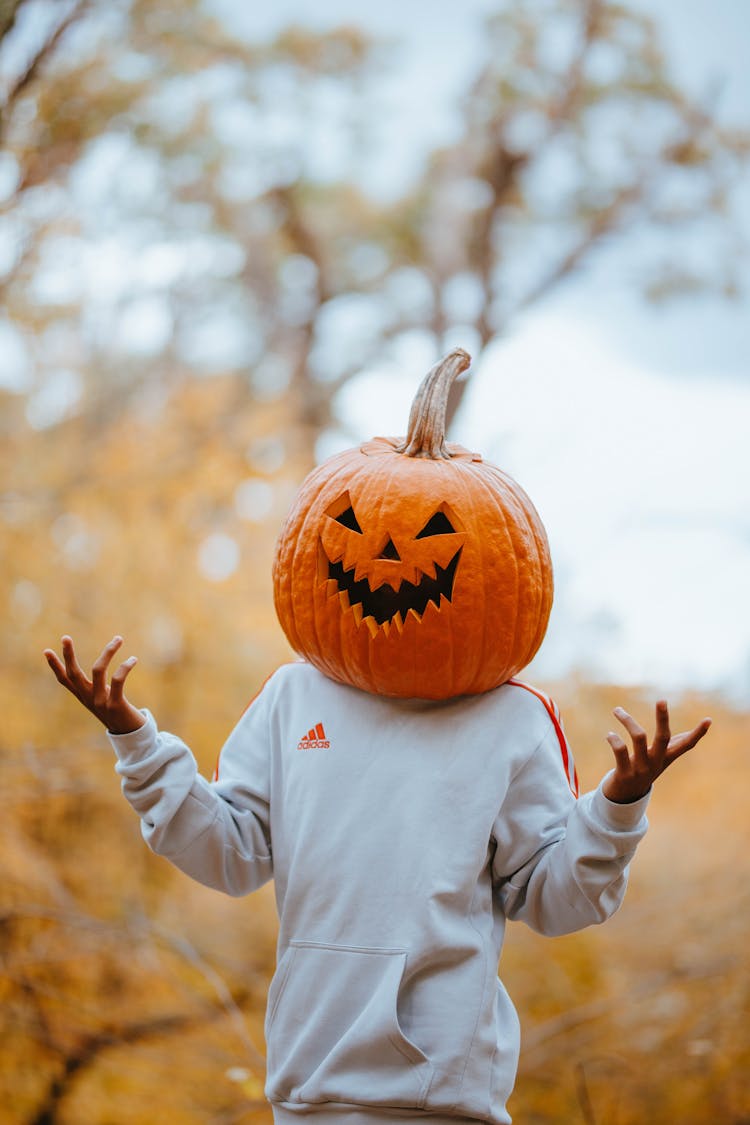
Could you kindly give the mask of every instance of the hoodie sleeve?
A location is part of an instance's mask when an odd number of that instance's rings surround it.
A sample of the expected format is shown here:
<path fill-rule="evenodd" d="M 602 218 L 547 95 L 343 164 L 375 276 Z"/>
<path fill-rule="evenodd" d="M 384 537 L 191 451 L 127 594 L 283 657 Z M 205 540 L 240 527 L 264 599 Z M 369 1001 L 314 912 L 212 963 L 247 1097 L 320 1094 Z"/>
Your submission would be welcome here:
<path fill-rule="evenodd" d="M 524 920 L 532 929 L 549 936 L 563 935 L 606 920 L 622 903 L 627 881 L 628 865 L 647 828 L 645 811 L 650 795 L 630 804 L 613 803 L 604 796 L 601 785 L 577 799 L 570 790 L 562 764 L 559 736 L 551 725 L 539 745 L 513 780 L 492 832 L 496 845 L 493 863 L 494 885 L 507 918 Z"/>
<path fill-rule="evenodd" d="M 269 809 L 270 791 L 268 702 L 262 691 L 249 707 L 221 751 L 221 779 L 210 783 L 199 774 L 195 758 L 184 742 L 172 733 L 158 730 L 152 714 L 144 710 L 147 723 L 137 731 L 123 735 L 108 735 L 117 755 L 116 770 L 121 777 L 123 794 L 141 818 L 142 833 L 150 848 L 201 883 L 238 897 L 254 890 L 273 877 Z"/>

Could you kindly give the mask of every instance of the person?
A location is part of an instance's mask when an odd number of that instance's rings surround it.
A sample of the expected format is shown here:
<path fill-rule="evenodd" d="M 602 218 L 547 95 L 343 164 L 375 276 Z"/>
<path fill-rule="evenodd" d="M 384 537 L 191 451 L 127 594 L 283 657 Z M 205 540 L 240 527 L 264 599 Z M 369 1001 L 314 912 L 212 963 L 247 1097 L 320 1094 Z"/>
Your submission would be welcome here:
<path fill-rule="evenodd" d="M 213 782 L 201 777 L 189 748 L 129 701 L 123 689 L 137 660 L 129 658 L 107 679 L 122 638 L 112 638 L 86 676 L 79 663 L 71 637 L 64 636 L 61 658 L 50 648 L 44 654 L 58 681 L 106 726 L 125 795 L 140 816 L 147 843 L 194 879 L 232 895 L 245 895 L 273 877 L 279 916 L 278 964 L 267 998 L 267 1093 L 277 1125 L 294 1125 L 310 1114 L 318 1125 L 371 1125 L 419 1120 L 435 1125 L 482 1121 L 498 1125 L 511 1121 L 506 1105 L 515 1080 L 519 1049 L 519 1019 L 497 972 L 506 921 L 518 918 L 545 935 L 566 934 L 607 919 L 622 902 L 630 860 L 647 827 L 646 808 L 653 783 L 708 732 L 708 717 L 691 731 L 672 736 L 666 701 L 657 702 L 654 738 L 620 707 L 614 713 L 631 743 L 613 731 L 607 735 L 615 763 L 595 790 L 578 797 L 575 767 L 556 707 L 541 693 L 514 678 L 484 693 L 434 701 L 378 695 L 332 680 L 307 661 L 284 665 L 272 675 L 225 742 Z"/>

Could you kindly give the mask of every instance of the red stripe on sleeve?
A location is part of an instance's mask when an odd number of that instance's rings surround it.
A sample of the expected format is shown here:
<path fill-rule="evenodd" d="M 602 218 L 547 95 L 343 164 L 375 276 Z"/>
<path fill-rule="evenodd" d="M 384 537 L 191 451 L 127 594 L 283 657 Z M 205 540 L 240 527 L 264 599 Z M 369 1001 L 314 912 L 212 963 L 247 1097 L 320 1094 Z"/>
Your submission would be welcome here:
<path fill-rule="evenodd" d="M 574 796 L 578 799 L 579 793 L 579 782 L 576 767 L 561 724 L 560 713 L 556 704 L 543 692 L 529 684 L 513 678 L 508 683 L 528 691 L 541 701 L 548 713 L 556 733 L 566 776 L 569 786 Z"/>

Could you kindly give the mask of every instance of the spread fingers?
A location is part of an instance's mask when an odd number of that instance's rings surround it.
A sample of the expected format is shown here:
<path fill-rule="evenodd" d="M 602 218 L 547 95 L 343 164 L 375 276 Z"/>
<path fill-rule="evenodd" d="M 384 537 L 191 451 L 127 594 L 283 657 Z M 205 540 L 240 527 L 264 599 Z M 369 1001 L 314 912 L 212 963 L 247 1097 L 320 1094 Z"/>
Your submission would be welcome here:
<path fill-rule="evenodd" d="M 93 696 L 95 705 L 101 705 L 106 702 L 107 694 L 106 672 L 114 654 L 122 644 L 122 637 L 116 635 L 104 648 L 95 662 L 92 669 Z"/>
<path fill-rule="evenodd" d="M 125 679 L 137 662 L 137 657 L 132 656 L 122 663 L 113 675 L 110 684 L 110 691 L 109 698 L 110 704 L 117 704 L 122 702 Z"/>
<path fill-rule="evenodd" d="M 44 649 L 44 655 L 58 682 L 70 690 L 72 689 L 72 685 L 67 675 L 65 667 L 60 659 L 54 651 L 50 649 Z"/>
<path fill-rule="evenodd" d="M 69 635 L 62 636 L 62 649 L 66 672 L 69 680 L 76 686 L 88 684 L 88 680 L 80 666 L 77 660 L 72 639 Z"/>
<path fill-rule="evenodd" d="M 670 741 L 667 752 L 667 758 L 669 764 L 691 749 L 701 740 L 710 728 L 712 720 L 706 717 L 698 726 L 691 731 L 682 733 L 673 737 Z"/>
<path fill-rule="evenodd" d="M 622 724 L 630 734 L 633 745 L 635 764 L 642 766 L 648 766 L 648 745 L 646 732 L 623 708 L 617 707 L 613 712 L 615 716 Z"/>
<path fill-rule="evenodd" d="M 617 767 L 623 774 L 627 773 L 630 767 L 630 754 L 626 744 L 616 732 L 609 732 L 606 738 L 613 752 L 616 761 Z"/>
<path fill-rule="evenodd" d="M 669 719 L 668 705 L 665 700 L 661 700 L 656 703 L 656 728 L 653 748 L 662 758 L 666 751 L 670 741 L 671 735 Z"/>

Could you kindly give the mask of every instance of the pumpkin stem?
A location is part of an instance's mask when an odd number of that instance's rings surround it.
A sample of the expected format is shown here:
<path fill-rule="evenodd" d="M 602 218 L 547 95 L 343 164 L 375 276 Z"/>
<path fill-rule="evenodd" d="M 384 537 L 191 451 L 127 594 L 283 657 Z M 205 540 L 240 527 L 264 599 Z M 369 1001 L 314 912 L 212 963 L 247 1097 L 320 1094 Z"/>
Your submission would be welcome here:
<path fill-rule="evenodd" d="M 445 444 L 446 419 L 449 391 L 456 377 L 470 366 L 471 358 L 463 349 L 457 348 L 448 354 L 428 372 L 418 389 L 411 408 L 407 435 L 396 451 L 408 456 L 450 459 L 451 455 Z"/>

